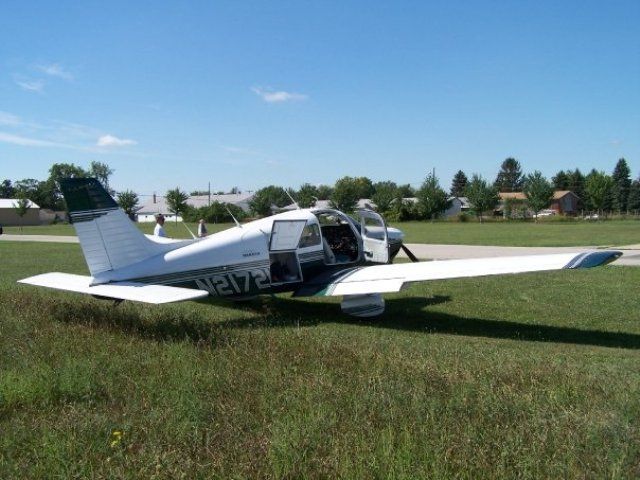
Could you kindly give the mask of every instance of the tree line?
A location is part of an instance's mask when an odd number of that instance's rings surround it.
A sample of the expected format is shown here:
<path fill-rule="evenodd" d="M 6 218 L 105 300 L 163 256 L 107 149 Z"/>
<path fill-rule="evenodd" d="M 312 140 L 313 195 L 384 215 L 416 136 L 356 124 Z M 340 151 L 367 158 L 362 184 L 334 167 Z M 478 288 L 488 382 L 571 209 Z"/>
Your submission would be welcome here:
<path fill-rule="evenodd" d="M 366 177 L 341 177 L 333 186 L 305 183 L 296 189 L 270 185 L 255 192 L 249 203 L 252 216 L 266 216 L 271 214 L 274 207 L 281 208 L 291 204 L 293 199 L 302 209 L 310 207 L 320 200 L 327 200 L 332 207 L 352 213 L 360 199 L 371 199 L 378 211 L 391 221 L 401 221 L 439 218 L 448 207 L 453 197 L 466 197 L 472 212 L 481 220 L 483 214 L 494 211 L 500 200 L 499 192 L 522 192 L 527 200 L 519 208 L 529 210 L 536 218 L 539 212 L 549 207 L 555 190 L 570 190 L 579 197 L 579 209 L 600 214 L 636 212 L 640 209 L 640 178 L 632 182 L 629 166 L 624 158 L 619 159 L 611 175 L 594 169 L 584 176 L 579 169 L 560 170 L 549 180 L 538 171 L 525 175 L 518 160 L 511 157 L 504 160 L 493 184 L 478 174 L 473 174 L 470 179 L 461 169 L 454 175 L 448 192 L 443 189 L 434 173 L 429 173 L 418 188 L 389 181 L 374 182 Z M 132 219 L 139 209 L 139 197 L 135 192 L 128 190 L 116 193 L 110 188 L 109 180 L 114 171 L 105 163 L 91 162 L 87 170 L 73 164 L 57 163 L 52 165 L 47 180 L 25 179 L 14 182 L 6 178 L 0 185 L 0 198 L 29 199 L 44 208 L 63 211 L 65 207 L 58 180 L 69 177 L 95 177 L 103 184 Z M 198 208 L 188 205 L 188 193 L 177 187 L 166 192 L 165 196 L 169 211 L 189 221 L 197 221 L 200 217 L 209 222 L 229 222 L 234 217 L 240 221 L 249 215 L 236 205 L 214 201 L 211 205 Z M 506 215 L 515 207 L 507 200 L 504 207 Z M 232 193 L 240 193 L 235 186 Z M 191 194 L 204 194 L 198 191 Z"/>

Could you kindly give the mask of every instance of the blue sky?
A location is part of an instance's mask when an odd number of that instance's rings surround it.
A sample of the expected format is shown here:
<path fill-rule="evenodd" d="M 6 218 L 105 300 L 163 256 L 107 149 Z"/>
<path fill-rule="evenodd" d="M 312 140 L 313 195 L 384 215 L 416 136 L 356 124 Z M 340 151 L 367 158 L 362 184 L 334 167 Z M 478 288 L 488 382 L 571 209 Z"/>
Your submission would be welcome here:
<path fill-rule="evenodd" d="M 337 2 L 210 1 L 196 2 L 30 2 L 4 1 L 0 12 L 0 179 L 45 178 L 52 162 L 72 162 L 86 167 L 92 159 L 108 163 L 115 171 L 112 183 L 116 189 L 132 188 L 140 193 L 162 192 L 177 185 L 187 190 L 205 189 L 209 180 L 216 191 L 236 186 L 249 191 L 272 183 L 296 187 L 304 182 L 331 184 L 344 174 L 418 185 L 433 167 L 446 189 L 457 169 L 494 179 L 502 159 L 514 155 L 527 171 L 538 169 L 550 177 L 558 170 L 570 168 L 612 170 L 618 158 L 625 156 L 636 178 L 640 170 L 640 1 L 631 1 Z"/>

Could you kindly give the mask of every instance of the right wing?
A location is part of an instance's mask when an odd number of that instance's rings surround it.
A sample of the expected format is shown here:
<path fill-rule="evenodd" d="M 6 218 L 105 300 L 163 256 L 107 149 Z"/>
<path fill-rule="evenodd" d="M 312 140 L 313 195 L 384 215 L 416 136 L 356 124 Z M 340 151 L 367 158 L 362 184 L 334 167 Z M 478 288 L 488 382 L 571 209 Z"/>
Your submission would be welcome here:
<path fill-rule="evenodd" d="M 621 257 L 622 251 L 596 251 L 592 252 L 523 256 L 470 259 L 377 265 L 350 269 L 328 275 L 322 275 L 305 283 L 294 295 L 299 296 L 323 296 L 362 295 L 400 291 L 405 283 L 447 279 L 566 269 L 589 268 L 607 264 Z"/>
<path fill-rule="evenodd" d="M 54 272 L 50 272 L 17 281 L 21 283 L 57 289 L 122 300 L 128 300 L 156 304 L 198 299 L 207 296 L 208 292 L 200 290 L 132 282 L 117 282 L 91 286 L 92 277 Z"/>

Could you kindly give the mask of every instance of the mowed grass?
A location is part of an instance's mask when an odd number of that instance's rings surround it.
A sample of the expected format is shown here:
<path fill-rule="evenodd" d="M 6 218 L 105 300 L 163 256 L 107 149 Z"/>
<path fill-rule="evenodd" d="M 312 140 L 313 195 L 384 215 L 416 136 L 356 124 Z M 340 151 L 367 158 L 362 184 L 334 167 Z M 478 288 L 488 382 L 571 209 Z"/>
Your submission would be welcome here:
<path fill-rule="evenodd" d="M 238 306 L 212 300 L 154 307 L 126 302 L 115 308 L 111 302 L 16 284 L 15 279 L 47 271 L 86 272 L 79 245 L 4 243 L 0 243 L 0 478 L 499 478 L 638 478 L 640 472 L 640 300 L 637 294 L 640 268 L 610 266 L 598 269 L 425 283 L 387 297 L 387 312 L 376 320 L 360 320 L 340 315 L 338 300 L 268 297 Z"/>
<path fill-rule="evenodd" d="M 636 220 L 586 221 L 578 220 L 571 222 L 548 221 L 537 224 L 530 222 L 488 222 L 481 224 L 474 222 L 403 222 L 391 224 L 404 232 L 406 243 L 458 244 L 475 245 L 517 246 L 618 246 L 640 244 L 640 221 Z M 72 225 L 51 225 L 23 227 L 23 234 L 68 235 L 76 235 Z M 175 238 L 191 238 L 184 225 L 167 222 L 164 226 L 168 236 Z M 213 233 L 233 227 L 233 224 L 207 224 L 208 232 Z M 142 223 L 137 225 L 144 233 L 152 234 L 155 223 Z M 5 227 L 5 233 L 20 234 L 18 227 Z M 197 232 L 197 225 L 188 223 L 188 227 L 193 232 Z"/>
<path fill-rule="evenodd" d="M 52 224 L 51 225 L 29 226 L 22 227 L 22 230 L 17 226 L 4 227 L 4 232 L 8 234 L 41 235 L 52 235 L 75 236 L 76 234 L 73 224 Z M 166 234 L 173 238 L 192 238 L 185 225 L 195 234 L 197 234 L 197 223 L 182 223 L 166 222 L 164 226 Z M 235 224 L 225 223 L 219 224 L 207 224 L 208 233 L 213 233 L 233 227 Z M 155 222 L 136 223 L 136 225 L 143 233 L 152 234 L 155 226 Z"/>
<path fill-rule="evenodd" d="M 547 247 L 576 246 L 618 246 L 640 244 L 640 220 L 627 220 L 595 221 L 576 220 L 564 222 L 556 221 L 543 221 L 539 223 L 515 221 L 507 222 L 501 221 L 480 223 L 476 221 L 464 222 L 408 222 L 393 224 L 405 233 L 405 242 L 412 243 L 478 245 Z"/>

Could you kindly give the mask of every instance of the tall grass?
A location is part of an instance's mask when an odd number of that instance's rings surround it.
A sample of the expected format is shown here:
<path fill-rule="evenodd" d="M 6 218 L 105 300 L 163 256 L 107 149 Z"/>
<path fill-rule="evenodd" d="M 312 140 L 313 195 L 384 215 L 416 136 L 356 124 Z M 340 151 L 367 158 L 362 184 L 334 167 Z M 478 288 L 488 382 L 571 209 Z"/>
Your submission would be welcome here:
<path fill-rule="evenodd" d="M 0 283 L 0 478 L 212 478 L 315 478 L 320 477 L 413 478 L 559 478 L 632 478 L 640 475 L 640 353 L 639 299 L 633 287 L 640 281 L 639 269 L 612 266 L 595 270 L 451 281 L 417 285 L 388 299 L 386 314 L 368 322 L 340 315 L 337 300 L 301 300 L 278 296 L 238 305 L 209 301 L 152 307 L 126 302 L 116 307 L 111 302 L 13 284 L 20 277 L 48 269 L 84 273 L 79 246 L 2 243 L 0 252 L 4 265 Z M 52 247 L 40 266 L 39 251 Z"/>

